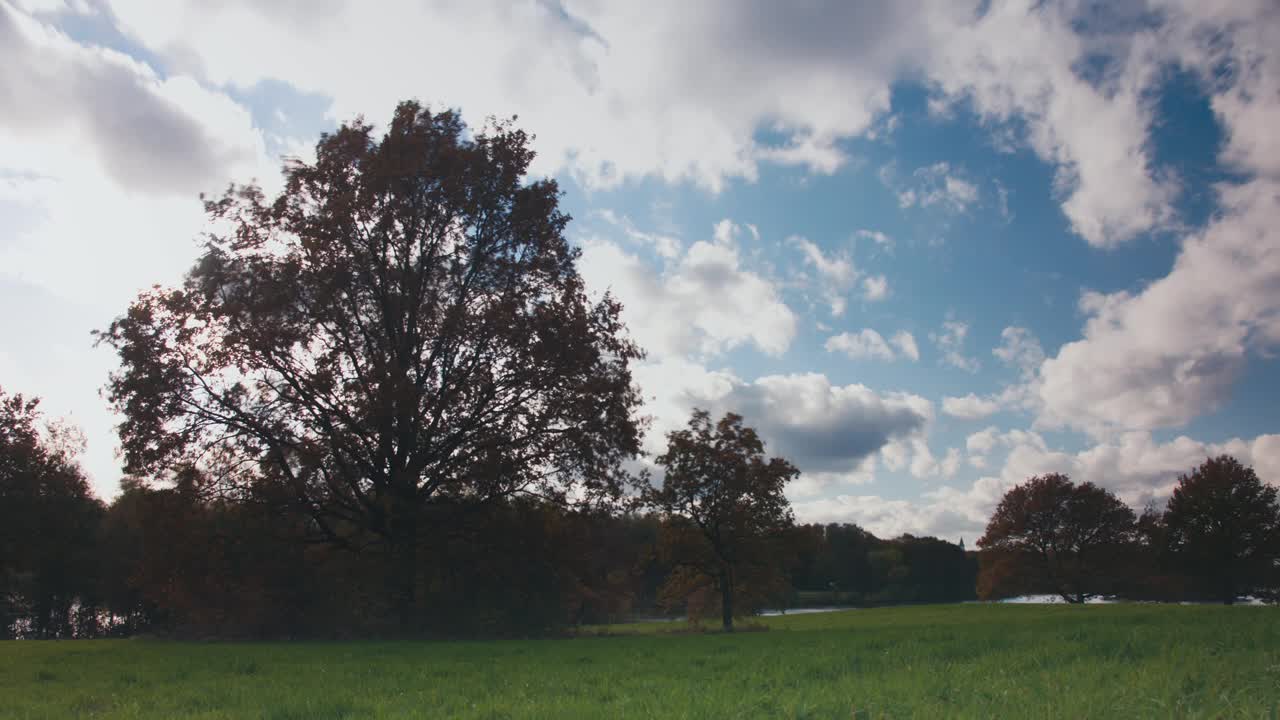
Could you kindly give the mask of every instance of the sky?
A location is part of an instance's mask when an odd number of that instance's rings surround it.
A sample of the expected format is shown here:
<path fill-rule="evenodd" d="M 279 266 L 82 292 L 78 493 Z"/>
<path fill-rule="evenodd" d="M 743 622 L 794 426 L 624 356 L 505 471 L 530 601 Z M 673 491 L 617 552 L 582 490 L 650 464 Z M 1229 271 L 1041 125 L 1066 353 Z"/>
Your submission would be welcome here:
<path fill-rule="evenodd" d="M 0 387 L 43 398 L 44 411 L 79 424 L 88 440 L 83 462 L 99 495 L 113 497 L 120 479 L 113 415 L 100 393 L 115 362 L 93 339 L 144 287 L 178 283 L 197 255 L 204 221 L 199 195 L 251 180 L 277 191 L 282 157 L 309 157 L 320 134 L 358 116 L 383 124 L 402 99 L 459 110 L 473 127 L 510 115 L 535 136 L 533 174 L 558 179 L 589 289 L 621 298 L 627 328 L 648 354 L 634 369 L 652 421 L 645 448 L 655 454 L 695 407 L 739 413 L 803 473 L 787 492 L 800 522 L 854 522 L 883 537 L 912 532 L 974 542 L 1002 493 L 1033 474 L 1059 472 L 1104 486 L 1138 509 L 1165 499 L 1179 476 L 1211 454 L 1231 453 L 1280 484 L 1280 46 L 1280 5 L 1271 0 L 937 1 L 776 3 L 771 0 L 394 1 L 0 0 Z"/>

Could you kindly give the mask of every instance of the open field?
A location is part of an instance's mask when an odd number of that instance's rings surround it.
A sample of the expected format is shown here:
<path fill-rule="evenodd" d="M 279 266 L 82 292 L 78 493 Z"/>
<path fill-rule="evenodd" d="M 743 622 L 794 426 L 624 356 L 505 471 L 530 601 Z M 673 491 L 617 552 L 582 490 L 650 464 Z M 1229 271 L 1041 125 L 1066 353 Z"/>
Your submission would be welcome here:
<path fill-rule="evenodd" d="M 181 643 L 151 640 L 0 643 L 0 718 L 233 718 L 325 719 L 370 717 L 563 718 L 567 717 L 668 718 L 1214 717 L 1280 718 L 1280 609 L 1260 607 L 1114 605 L 1079 607 L 1054 606 L 958 605 L 876 609 L 767 619 L 768 631 L 732 634 L 654 634 L 670 624 L 618 626 L 613 637 L 476 642 L 244 643 Z"/>

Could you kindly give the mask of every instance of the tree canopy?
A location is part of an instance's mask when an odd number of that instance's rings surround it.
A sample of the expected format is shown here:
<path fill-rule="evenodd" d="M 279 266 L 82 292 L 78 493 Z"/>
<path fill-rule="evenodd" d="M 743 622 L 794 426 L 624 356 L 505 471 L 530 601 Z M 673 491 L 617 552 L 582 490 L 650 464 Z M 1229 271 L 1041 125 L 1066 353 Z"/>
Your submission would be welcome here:
<path fill-rule="evenodd" d="M 995 597 L 1040 592 L 1055 593 L 1070 603 L 1081 603 L 1093 596 L 1112 590 L 1123 572 L 1121 557 L 1134 539 L 1136 518 L 1134 512 L 1110 492 L 1089 482 L 1077 485 L 1060 473 L 1033 477 L 1009 490 L 1000 501 L 978 545 L 984 552 L 978 584 L 980 597 Z"/>
<path fill-rule="evenodd" d="M 93 632 L 95 598 L 84 593 L 97 571 L 94 550 L 96 527 L 104 507 L 93 495 L 76 458 L 83 441 L 66 425 L 44 423 L 37 400 L 7 394 L 0 387 L 0 638 L 20 618 L 29 623 L 25 635 L 44 638 L 66 638 Z"/>
<path fill-rule="evenodd" d="M 1278 488 L 1262 483 L 1252 468 L 1244 466 L 1233 457 L 1223 455 L 1208 459 L 1189 473 L 1182 475 L 1168 502 L 1163 518 L 1166 549 L 1174 563 L 1197 583 L 1200 591 L 1225 603 L 1233 603 L 1242 595 L 1273 592 L 1280 586 L 1277 564 L 1280 560 L 1280 504 L 1277 500 Z"/>
<path fill-rule="evenodd" d="M 797 477 L 800 471 L 783 458 L 765 458 L 764 445 L 754 429 L 744 426 L 742 417 L 731 412 L 714 424 L 708 412 L 695 409 L 687 428 L 669 433 L 667 451 L 656 459 L 665 472 L 661 487 L 647 490 L 644 501 L 666 517 L 667 544 L 674 549 L 675 559 L 688 580 L 710 579 L 719 590 L 723 627 L 732 631 L 735 596 L 745 583 L 766 584 L 769 567 L 766 546 L 794 523 L 790 506 L 784 494 L 786 484 Z"/>
<path fill-rule="evenodd" d="M 123 417 L 120 432 L 126 471 L 140 477 L 161 477 L 194 466 L 227 492 L 286 500 L 309 515 L 312 527 L 322 538 L 354 550 L 379 547 L 400 559 L 392 582 L 406 623 L 414 605 L 419 540 L 424 524 L 452 522 L 463 508 L 523 494 L 595 504 L 619 497 L 624 482 L 620 464 L 638 452 L 640 433 L 630 366 L 642 353 L 627 337 L 614 299 L 589 300 L 576 266 L 579 252 L 566 241 L 555 181 L 523 179 L 533 156 L 526 133 L 496 121 L 473 135 L 457 115 L 401 103 L 380 140 L 362 119 L 320 138 L 314 163 L 289 163 L 283 192 L 271 201 L 255 186 L 234 187 L 206 205 L 213 227 L 205 250 L 180 287 L 157 287 L 142 294 L 100 337 L 118 351 L 121 366 L 108 383 L 109 398 Z"/>

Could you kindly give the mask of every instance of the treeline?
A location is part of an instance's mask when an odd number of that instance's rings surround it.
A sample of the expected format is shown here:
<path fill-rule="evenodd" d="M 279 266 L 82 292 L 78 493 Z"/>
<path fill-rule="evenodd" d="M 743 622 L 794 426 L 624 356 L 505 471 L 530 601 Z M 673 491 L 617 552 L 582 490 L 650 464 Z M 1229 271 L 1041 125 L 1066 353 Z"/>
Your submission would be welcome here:
<path fill-rule="evenodd" d="M 1009 490 L 1000 501 L 978 546 L 982 549 L 977 593 L 984 599 L 1049 593 L 1071 603 L 1083 603 L 1096 596 L 1141 600 L 1234 602 L 1246 598 L 1272 602 L 1280 600 L 1280 502 L 1277 488 L 1262 481 L 1253 470 L 1227 454 L 1211 458 L 1179 478 L 1164 508 L 1149 506 L 1140 516 L 1111 492 L 1090 482 L 1076 484 L 1062 474 L 1035 476 Z"/>
<path fill-rule="evenodd" d="M 942 540 L 909 536 L 882 541 L 852 526 L 796 526 L 784 490 L 800 473 L 786 458 L 766 456 L 763 440 L 737 415 L 695 411 L 687 428 L 668 433 L 658 478 L 632 472 L 644 438 L 643 398 L 631 371 L 644 352 L 629 336 L 616 298 L 587 293 L 554 180 L 524 181 L 533 156 L 528 135 L 499 119 L 474 132 L 456 114 L 406 102 L 399 105 L 381 138 L 361 119 L 322 136 L 312 162 L 289 161 L 279 196 L 241 185 L 205 203 L 210 222 L 204 250 L 179 285 L 145 290 L 96 338 L 119 356 L 104 393 L 118 417 L 123 492 L 108 506 L 94 497 L 76 460 L 83 441 L 65 426 L 44 427 L 35 402 L 0 393 L 0 622 L 8 635 L 55 638 L 150 632 L 227 637 L 307 637 L 532 634 L 648 613 L 686 614 L 694 621 L 718 616 L 725 630 L 757 608 L 812 603 L 938 602 L 1049 591 L 1077 603 L 1099 593 L 1175 599 L 1265 596 L 1275 587 L 1279 518 L 1275 490 L 1230 459 L 1216 459 L 1183 480 L 1166 510 L 1137 516 L 1107 491 L 1058 476 L 1034 478 L 1005 495 L 974 555 Z"/>
<path fill-rule="evenodd" d="M 394 595 L 387 586 L 394 558 L 383 553 L 315 541 L 307 517 L 268 497 L 230 497 L 216 493 L 216 485 L 196 471 L 185 473 L 170 487 L 154 488 L 126 479 L 121 494 L 108 505 L 93 496 L 71 452 L 41 430 L 35 402 L 0 393 L 4 412 L 0 420 L 0 622 L 6 637 L 80 638 L 152 633 L 182 637 L 333 638 L 397 635 L 403 632 Z M 511 499 L 468 510 L 464 523 L 442 508 L 436 531 L 424 533 L 415 574 L 415 631 L 436 636 L 479 636 L 553 633 L 580 625 L 624 621 L 636 616 L 715 616 L 720 610 L 716 596 L 675 582 L 679 558 L 663 550 L 670 523 L 657 514 L 575 511 L 540 499 Z M 788 608 L 801 605 L 952 601 L 972 598 L 977 561 L 955 544 L 932 538 L 903 537 L 884 541 L 853 525 L 802 525 L 788 528 L 771 541 L 770 561 L 782 581 L 761 594 L 745 584 L 738 595 L 741 615 L 766 607 Z"/>

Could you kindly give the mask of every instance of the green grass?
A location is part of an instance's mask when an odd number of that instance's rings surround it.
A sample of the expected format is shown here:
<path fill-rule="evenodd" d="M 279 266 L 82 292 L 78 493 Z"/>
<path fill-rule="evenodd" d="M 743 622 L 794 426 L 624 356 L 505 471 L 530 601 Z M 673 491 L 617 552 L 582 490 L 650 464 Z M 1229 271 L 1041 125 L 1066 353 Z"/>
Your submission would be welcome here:
<path fill-rule="evenodd" d="M 250 643 L 181 643 L 151 640 L 0 643 L 0 718 L 250 718 L 314 720 L 373 717 L 380 718 L 947 718 L 1244 717 L 1280 719 L 1280 610 L 1274 608 L 1125 605 L 1076 607 L 1050 606 L 957 605 L 875 609 L 768 619 L 769 631 L 722 634 L 654 634 L 667 623 L 610 627 L 617 635 L 568 639 L 474 642 Z"/>

